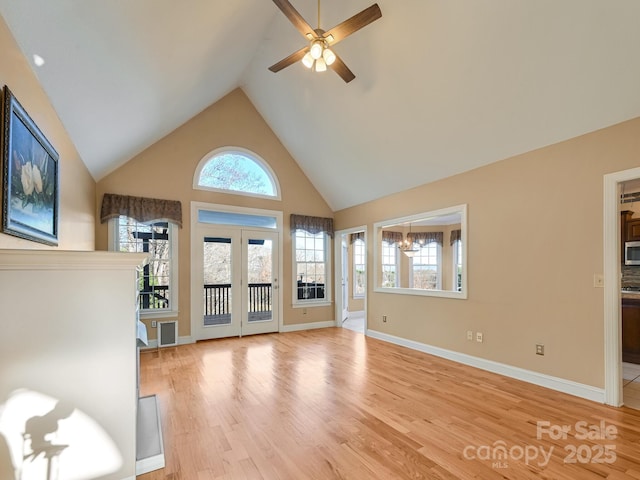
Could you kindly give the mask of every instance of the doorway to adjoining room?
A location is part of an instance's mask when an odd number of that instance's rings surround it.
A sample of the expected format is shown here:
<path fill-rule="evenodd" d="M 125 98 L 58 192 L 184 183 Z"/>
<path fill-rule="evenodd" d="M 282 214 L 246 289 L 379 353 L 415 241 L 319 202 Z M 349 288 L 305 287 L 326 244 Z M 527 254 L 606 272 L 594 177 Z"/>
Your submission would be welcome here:
<path fill-rule="evenodd" d="M 365 334 L 366 330 L 367 254 L 367 236 L 365 227 L 358 227 L 340 232 L 336 235 L 337 251 L 341 252 L 336 258 L 336 281 L 341 287 L 341 293 L 336 299 L 336 310 L 337 326 Z"/>

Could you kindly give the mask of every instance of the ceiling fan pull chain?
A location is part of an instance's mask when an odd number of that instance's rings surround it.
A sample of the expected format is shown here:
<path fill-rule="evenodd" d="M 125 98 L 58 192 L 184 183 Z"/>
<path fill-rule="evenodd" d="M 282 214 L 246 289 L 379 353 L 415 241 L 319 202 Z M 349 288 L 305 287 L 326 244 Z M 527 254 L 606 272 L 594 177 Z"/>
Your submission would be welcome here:
<path fill-rule="evenodd" d="M 320 17 L 321 13 L 320 8 L 320 0 L 318 0 L 318 13 L 317 17 L 318 21 L 318 27 L 316 28 L 320 29 Z"/>

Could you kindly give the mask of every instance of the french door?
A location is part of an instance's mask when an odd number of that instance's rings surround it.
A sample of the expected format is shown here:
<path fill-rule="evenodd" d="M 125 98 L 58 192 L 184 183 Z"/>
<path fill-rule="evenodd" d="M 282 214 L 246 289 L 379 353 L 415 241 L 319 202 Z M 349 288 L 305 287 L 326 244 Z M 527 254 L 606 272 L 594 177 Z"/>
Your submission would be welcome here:
<path fill-rule="evenodd" d="M 279 327 L 278 234 L 274 232 L 236 228 L 221 228 L 208 225 L 199 225 L 196 230 L 193 244 L 192 287 L 192 333 L 196 340 L 248 335 L 262 333 L 277 332 Z"/>

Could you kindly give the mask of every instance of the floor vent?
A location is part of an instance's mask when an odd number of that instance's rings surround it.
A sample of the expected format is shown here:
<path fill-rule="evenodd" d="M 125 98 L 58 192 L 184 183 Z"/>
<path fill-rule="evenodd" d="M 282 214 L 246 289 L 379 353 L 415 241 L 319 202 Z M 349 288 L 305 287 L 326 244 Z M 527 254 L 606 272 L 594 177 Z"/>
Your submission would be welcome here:
<path fill-rule="evenodd" d="M 162 322 L 158 322 L 157 326 L 158 330 L 158 346 L 161 347 L 174 346 L 178 344 L 178 332 L 177 321 L 166 321 Z"/>

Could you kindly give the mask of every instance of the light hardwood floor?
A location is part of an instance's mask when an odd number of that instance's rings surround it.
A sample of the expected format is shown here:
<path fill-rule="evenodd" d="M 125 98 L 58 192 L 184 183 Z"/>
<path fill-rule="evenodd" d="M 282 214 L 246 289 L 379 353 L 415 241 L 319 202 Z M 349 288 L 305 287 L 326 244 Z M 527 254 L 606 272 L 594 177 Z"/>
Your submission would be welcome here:
<path fill-rule="evenodd" d="M 157 394 L 161 405 L 167 467 L 138 477 L 139 480 L 278 479 L 531 479 L 640 479 L 640 411 L 624 408 L 616 409 L 451 362 L 363 336 L 347 329 L 329 329 L 218 340 L 142 353 L 141 358 L 141 394 Z M 565 425 L 568 429 L 566 439 L 552 437 L 548 434 Z M 579 438 L 582 426 L 592 431 L 590 439 Z M 541 457 L 551 452 L 548 463 Z M 538 422 L 547 422 L 543 432 Z"/>
<path fill-rule="evenodd" d="M 636 409 L 640 409 L 640 364 L 623 363 L 623 401 L 626 406 Z"/>

